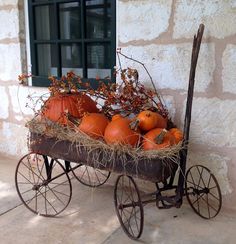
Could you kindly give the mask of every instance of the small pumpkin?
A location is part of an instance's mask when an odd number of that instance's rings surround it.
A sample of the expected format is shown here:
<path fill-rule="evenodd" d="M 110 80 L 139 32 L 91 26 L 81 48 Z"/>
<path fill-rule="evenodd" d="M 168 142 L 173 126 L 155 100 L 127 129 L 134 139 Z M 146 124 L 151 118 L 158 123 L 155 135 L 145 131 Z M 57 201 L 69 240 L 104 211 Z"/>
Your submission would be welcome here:
<path fill-rule="evenodd" d="M 101 138 L 104 136 L 105 129 L 107 126 L 109 122 L 108 118 L 104 115 L 99 113 L 88 113 L 84 115 L 78 128 L 83 132 L 96 139 Z"/>
<path fill-rule="evenodd" d="M 183 133 L 180 129 L 176 128 L 173 128 L 168 131 L 174 136 L 175 140 L 175 144 L 177 144 L 183 140 Z"/>
<path fill-rule="evenodd" d="M 73 117 L 76 118 L 81 118 L 85 112 L 98 112 L 98 110 L 96 106 L 96 102 L 95 102 L 88 96 L 84 94 L 78 93 L 62 93 L 49 97 L 44 106 L 42 110 L 42 117 L 46 118 L 52 121 L 60 123 L 67 126 L 68 122 L 67 113 Z"/>
<path fill-rule="evenodd" d="M 155 128 L 166 128 L 167 126 L 167 120 L 164 118 L 159 114 L 158 113 L 147 110 L 140 112 L 137 117 L 133 122 L 132 125 L 133 127 L 137 127 L 138 126 L 141 130 L 146 131 L 148 131 Z"/>
<path fill-rule="evenodd" d="M 144 150 L 156 150 L 166 148 L 171 146 L 175 143 L 175 139 L 173 135 L 168 131 L 165 129 L 160 128 L 156 128 L 149 131 L 149 132 L 144 135 L 144 140 L 143 138 L 142 146 Z"/>
<path fill-rule="evenodd" d="M 120 144 L 129 145 L 133 147 L 137 146 L 140 140 L 140 134 L 130 128 L 130 123 L 131 121 L 127 118 L 120 118 L 114 120 L 109 123 L 105 130 L 104 138 L 107 144 Z"/>

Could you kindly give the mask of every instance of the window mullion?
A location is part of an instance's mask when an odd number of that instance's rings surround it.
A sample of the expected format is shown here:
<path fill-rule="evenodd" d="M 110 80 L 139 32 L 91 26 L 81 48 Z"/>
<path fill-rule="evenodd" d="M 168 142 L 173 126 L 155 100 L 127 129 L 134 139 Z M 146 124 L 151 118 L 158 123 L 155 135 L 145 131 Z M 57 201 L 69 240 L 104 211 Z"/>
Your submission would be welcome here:
<path fill-rule="evenodd" d="M 32 65 L 31 70 L 32 74 L 38 74 L 37 63 L 37 59 L 36 44 L 34 43 L 35 37 L 35 26 L 34 11 L 34 7 L 32 5 L 32 1 L 29 1 L 28 7 L 29 13 L 29 17 L 30 39 L 31 57 L 31 63 L 35 65 Z"/>
<path fill-rule="evenodd" d="M 85 41 L 86 35 L 85 30 L 86 32 L 85 24 L 86 26 L 86 1 L 80 1 L 81 3 L 81 34 L 82 44 L 81 42 L 82 48 L 82 62 L 83 74 L 83 78 L 87 78 L 87 60 L 86 45 Z"/>
<path fill-rule="evenodd" d="M 61 46 L 59 42 L 57 41 L 60 40 L 60 27 L 59 10 L 59 6 L 57 2 L 55 0 L 54 4 L 55 18 L 56 27 L 55 25 L 56 29 L 56 40 L 57 56 L 57 64 L 58 76 L 61 77 L 62 75 L 62 69 L 61 52 Z"/>

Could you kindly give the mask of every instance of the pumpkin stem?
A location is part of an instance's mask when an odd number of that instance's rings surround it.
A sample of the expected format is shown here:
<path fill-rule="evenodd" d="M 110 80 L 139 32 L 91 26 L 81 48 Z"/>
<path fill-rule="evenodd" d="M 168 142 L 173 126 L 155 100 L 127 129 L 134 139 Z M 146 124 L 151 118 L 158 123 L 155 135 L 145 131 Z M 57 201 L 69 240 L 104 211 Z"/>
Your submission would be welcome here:
<path fill-rule="evenodd" d="M 65 112 L 66 118 L 75 125 L 78 126 L 80 124 L 80 120 L 79 120 L 68 112 Z"/>
<path fill-rule="evenodd" d="M 162 144 L 163 142 L 165 134 L 166 136 L 167 130 L 165 129 L 163 129 L 160 134 L 156 136 L 154 140 L 156 144 Z"/>
<path fill-rule="evenodd" d="M 129 126 L 131 130 L 137 131 L 140 121 L 140 120 L 136 118 L 135 120 L 134 118 L 134 120 L 130 122 Z"/>

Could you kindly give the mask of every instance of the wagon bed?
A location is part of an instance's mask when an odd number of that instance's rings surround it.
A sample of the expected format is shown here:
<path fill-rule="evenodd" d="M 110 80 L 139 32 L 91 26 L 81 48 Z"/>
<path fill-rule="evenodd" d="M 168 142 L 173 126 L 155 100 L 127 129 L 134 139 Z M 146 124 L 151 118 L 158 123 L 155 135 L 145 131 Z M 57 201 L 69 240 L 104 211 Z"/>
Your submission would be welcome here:
<path fill-rule="evenodd" d="M 110 159 L 107 158 L 107 156 L 102 149 L 96 149 L 90 152 L 81 144 L 73 143 L 67 140 L 58 140 L 57 138 L 51 137 L 51 138 L 41 134 L 31 133 L 30 139 L 32 143 L 31 142 L 30 147 L 31 151 L 50 156 L 50 157 L 60 159 L 71 162 L 79 163 L 103 170 L 116 173 L 129 175 L 135 177 L 146 180 L 154 182 L 162 182 L 167 179 L 170 175 L 174 173 L 178 166 L 178 154 L 175 155 L 175 160 L 172 158 L 158 158 L 158 157 L 150 159 L 145 157 L 141 159 L 136 160 L 130 155 L 126 153 L 121 157 L 125 158 L 125 162 L 119 161 L 119 157 L 117 155 L 117 160 L 113 160 L 115 156 Z M 100 156 L 94 158 L 93 156 L 95 154 Z"/>

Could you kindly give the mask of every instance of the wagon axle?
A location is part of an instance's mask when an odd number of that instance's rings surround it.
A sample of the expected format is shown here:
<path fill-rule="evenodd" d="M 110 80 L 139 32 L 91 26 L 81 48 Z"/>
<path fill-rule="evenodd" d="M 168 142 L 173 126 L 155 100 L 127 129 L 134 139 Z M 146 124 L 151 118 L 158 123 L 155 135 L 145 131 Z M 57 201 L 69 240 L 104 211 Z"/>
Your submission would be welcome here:
<path fill-rule="evenodd" d="M 198 190 L 200 189 L 196 189 L 192 187 L 191 187 L 187 190 L 190 190 L 191 188 L 192 192 L 193 193 L 189 192 L 188 195 L 192 194 L 193 195 L 201 195 L 202 193 L 205 194 L 209 194 L 210 192 L 209 188 L 205 187 L 205 188 Z"/>

